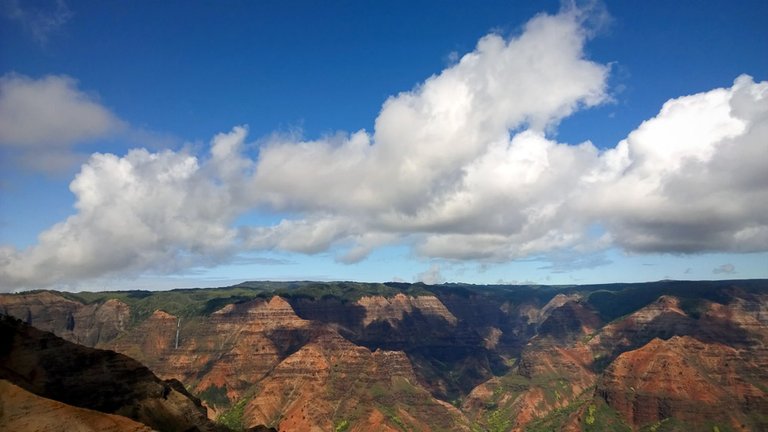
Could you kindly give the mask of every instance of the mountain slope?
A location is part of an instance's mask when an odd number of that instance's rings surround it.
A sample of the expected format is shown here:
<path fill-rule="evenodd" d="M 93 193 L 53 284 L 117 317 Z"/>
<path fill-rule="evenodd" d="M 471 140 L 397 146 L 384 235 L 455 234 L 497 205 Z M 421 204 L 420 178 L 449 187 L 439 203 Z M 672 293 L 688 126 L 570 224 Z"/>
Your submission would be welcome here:
<path fill-rule="evenodd" d="M 673 420 L 687 425 L 689 429 L 711 429 L 715 426 L 722 430 L 727 427 L 733 430 L 768 430 L 768 394 L 760 388 L 766 375 L 764 366 L 766 351 L 762 350 L 757 358 L 752 358 L 743 351 L 717 343 L 704 343 L 689 336 L 675 336 L 667 340 L 655 339 L 639 349 L 623 353 L 606 369 L 596 389 L 596 394 L 631 424 L 638 425 L 649 425 Z"/>
<path fill-rule="evenodd" d="M 0 380 L 0 430 L 15 431 L 58 431 L 62 430 L 84 432 L 149 432 L 153 429 L 143 424 L 124 417 L 76 407 L 35 395 L 17 386 L 6 380 Z"/>
<path fill-rule="evenodd" d="M 121 415 L 138 421 L 158 430 L 169 431 L 214 431 L 223 429 L 208 420 L 199 401 L 188 393 L 178 381 L 162 381 L 137 361 L 115 352 L 93 349 L 68 342 L 49 333 L 38 330 L 12 318 L 0 317 L 0 377 L 34 394 L 77 407 Z"/>
<path fill-rule="evenodd" d="M 293 282 L 289 283 L 253 282 L 217 289 L 153 292 L 77 293 L 37 292 L 0 296 L 0 310 L 72 340 L 85 341 L 134 357 L 163 379 L 177 379 L 204 401 L 209 417 L 238 430 L 264 423 L 283 430 L 491 430 L 685 430 L 686 423 L 720 431 L 766 429 L 764 413 L 768 382 L 768 280 L 690 282 L 666 281 L 656 283 L 553 287 L 543 286 L 382 284 Z M 724 401 L 701 417 L 694 410 L 707 407 L 696 398 L 702 392 Z M 671 364 L 669 359 L 682 356 L 687 362 Z"/>

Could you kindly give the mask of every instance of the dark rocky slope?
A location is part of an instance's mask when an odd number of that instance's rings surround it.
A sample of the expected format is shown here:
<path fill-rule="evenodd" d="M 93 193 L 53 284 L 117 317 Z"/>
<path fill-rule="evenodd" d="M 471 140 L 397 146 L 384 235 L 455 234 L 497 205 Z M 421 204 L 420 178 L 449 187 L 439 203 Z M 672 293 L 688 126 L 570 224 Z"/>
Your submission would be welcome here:
<path fill-rule="evenodd" d="M 38 330 L 11 317 L 3 316 L 0 320 L 0 378 L 39 396 L 77 407 L 124 416 L 161 431 L 222 431 L 226 429 L 208 420 L 200 401 L 186 391 L 180 382 L 173 380 L 161 380 L 140 363 L 119 353 L 85 347 L 64 340 L 50 333 Z"/>

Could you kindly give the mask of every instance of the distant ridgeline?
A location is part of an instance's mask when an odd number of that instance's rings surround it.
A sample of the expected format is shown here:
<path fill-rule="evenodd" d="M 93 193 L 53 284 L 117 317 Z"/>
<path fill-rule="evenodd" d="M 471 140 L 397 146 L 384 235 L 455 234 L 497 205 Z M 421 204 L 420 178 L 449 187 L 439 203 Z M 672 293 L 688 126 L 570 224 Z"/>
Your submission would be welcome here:
<path fill-rule="evenodd" d="M 454 431 L 557 430 L 768 430 L 768 280 L 737 280 L 729 281 L 664 281 L 651 283 L 566 286 L 311 282 L 247 282 L 226 288 L 80 293 L 41 291 L 0 295 L 0 312 L 77 344 L 115 351 L 138 360 L 162 380 L 179 380 L 187 391 L 201 399 L 209 417 L 222 427 L 240 431 L 265 425 L 283 430 L 449 430 Z"/>

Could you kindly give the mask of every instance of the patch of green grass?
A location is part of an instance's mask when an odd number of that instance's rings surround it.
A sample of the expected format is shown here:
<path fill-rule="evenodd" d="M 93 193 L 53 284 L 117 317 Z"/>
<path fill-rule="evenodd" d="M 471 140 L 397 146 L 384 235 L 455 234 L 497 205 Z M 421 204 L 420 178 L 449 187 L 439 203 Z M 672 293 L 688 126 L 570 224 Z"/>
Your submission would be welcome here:
<path fill-rule="evenodd" d="M 395 376 L 391 378 L 392 387 L 392 391 L 399 394 L 401 396 L 409 397 L 416 396 L 420 395 L 421 393 L 418 388 L 408 381 L 405 377 Z"/>
<path fill-rule="evenodd" d="M 587 418 L 586 416 L 585 421 L 586 424 L 592 426 L 595 422 L 595 415 L 596 407 L 594 404 L 590 404 L 588 408 Z"/>
<path fill-rule="evenodd" d="M 694 431 L 729 432 L 733 432 L 732 428 L 724 424 L 702 419 L 698 420 L 683 420 L 671 417 L 649 424 L 643 425 L 639 430 L 642 432 L 681 432 Z M 764 428 L 756 427 L 748 427 L 747 430 L 764 430 Z"/>
<path fill-rule="evenodd" d="M 587 410 L 587 414 L 582 421 L 582 431 L 587 432 L 601 432 L 605 431 L 622 432 L 630 432 L 631 428 L 626 424 L 617 411 L 611 408 L 602 401 L 595 401 L 588 406 Z"/>
<path fill-rule="evenodd" d="M 374 401 L 382 398 L 389 393 L 387 389 L 380 383 L 376 382 L 371 385 L 368 389 L 368 393 Z"/>
<path fill-rule="evenodd" d="M 144 320 L 157 310 L 162 310 L 173 315 L 185 318 L 209 314 L 227 304 L 265 296 L 266 290 L 235 286 L 234 287 L 199 289 L 184 289 L 152 292 L 146 291 L 90 292 L 68 293 L 68 298 L 87 304 L 102 303 L 110 299 L 115 299 L 128 304 L 131 310 L 131 324 L 135 324 Z"/>
<path fill-rule="evenodd" d="M 387 418 L 400 428 L 404 430 L 408 430 L 408 429 L 405 424 L 400 417 L 395 414 L 390 414 Z"/>
<path fill-rule="evenodd" d="M 345 419 L 343 419 L 334 426 L 334 431 L 337 432 L 344 432 L 349 428 L 350 424 L 349 420 Z"/>
<path fill-rule="evenodd" d="M 506 409 L 496 409 L 489 412 L 487 416 L 487 422 L 488 432 L 503 432 L 508 431 L 512 424 L 512 419 L 510 411 Z"/>
<path fill-rule="evenodd" d="M 393 425 L 404 431 L 410 430 L 400 417 L 398 416 L 396 411 L 396 407 L 388 404 L 387 405 L 379 403 L 377 406 L 378 408 L 386 417 Z"/>
<path fill-rule="evenodd" d="M 237 402 L 234 406 L 227 411 L 223 413 L 217 418 L 217 422 L 233 430 L 238 431 L 244 430 L 243 417 L 245 407 L 250 399 L 248 398 L 243 398 Z"/>
<path fill-rule="evenodd" d="M 546 416 L 534 420 L 525 426 L 526 432 L 547 432 L 561 430 L 571 415 L 573 413 L 582 406 L 583 402 L 574 402 L 565 407 L 552 410 Z"/>

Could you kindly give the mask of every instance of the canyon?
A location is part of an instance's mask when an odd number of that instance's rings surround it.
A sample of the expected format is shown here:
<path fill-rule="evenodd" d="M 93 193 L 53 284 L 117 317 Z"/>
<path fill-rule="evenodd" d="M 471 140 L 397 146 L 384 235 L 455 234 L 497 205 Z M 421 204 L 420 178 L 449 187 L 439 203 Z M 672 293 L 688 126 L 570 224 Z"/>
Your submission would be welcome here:
<path fill-rule="evenodd" d="M 14 319 L 26 339 L 35 340 L 36 354 L 24 354 L 17 340 L 0 353 L 3 391 L 1 421 L 21 421 L 17 413 L 19 404 L 41 410 L 58 403 L 72 405 L 71 418 L 92 418 L 106 430 L 140 430 L 159 427 L 140 414 L 123 420 L 128 409 L 73 403 L 19 378 L 18 365 L 35 364 L 66 344 L 135 361 L 131 370 L 146 371 L 109 379 L 132 380 L 134 375 L 168 390 L 193 416 L 197 430 L 361 431 L 654 430 L 768 431 L 768 280 L 736 280 L 732 281 L 664 281 L 651 283 L 578 286 L 499 285 L 313 282 L 249 282 L 224 288 L 81 293 L 37 291 L 0 295 L 0 313 Z M 77 363 L 36 373 L 65 386 L 67 376 L 79 376 Z M 125 404 L 143 400 L 133 392 Z"/>

